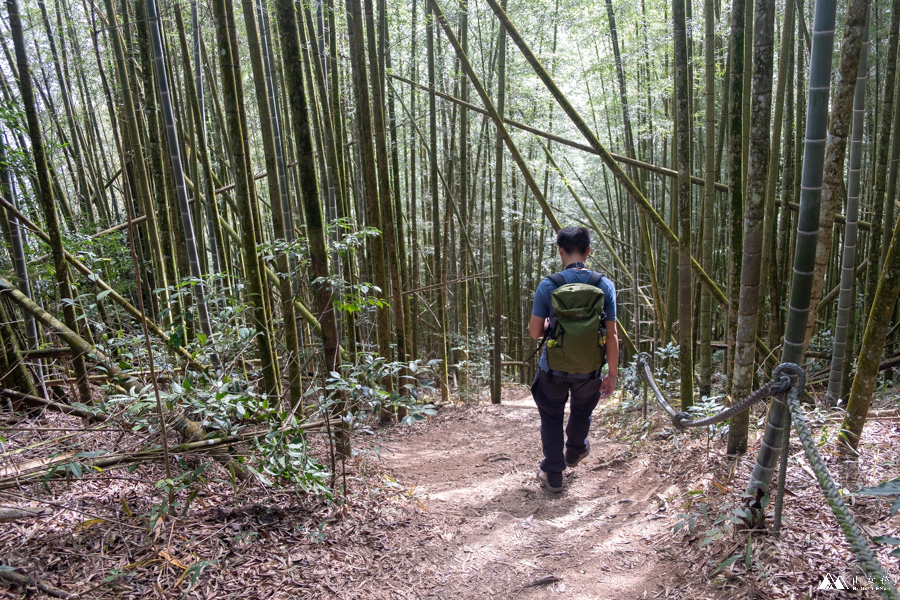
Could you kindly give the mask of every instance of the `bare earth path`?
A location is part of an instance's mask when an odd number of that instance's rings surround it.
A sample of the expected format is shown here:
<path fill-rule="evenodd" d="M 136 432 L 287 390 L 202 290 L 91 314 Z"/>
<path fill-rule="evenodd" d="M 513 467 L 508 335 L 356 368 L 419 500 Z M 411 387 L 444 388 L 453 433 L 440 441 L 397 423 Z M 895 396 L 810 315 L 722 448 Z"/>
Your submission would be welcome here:
<path fill-rule="evenodd" d="M 591 432 L 592 454 L 576 468 L 565 471 L 564 492 L 554 495 L 541 488 L 534 475 L 541 458 L 537 412 L 527 388 L 505 389 L 503 404 L 444 410 L 438 417 L 412 428 L 390 428 L 379 441 L 381 465 L 425 507 L 441 534 L 424 556 L 414 593 L 416 597 L 459 598 L 542 598 L 563 595 L 575 599 L 628 599 L 663 596 L 673 563 L 654 549 L 654 540 L 672 525 L 657 513 L 668 485 L 640 466 L 613 459 L 628 447 L 606 438 L 597 426 Z"/>

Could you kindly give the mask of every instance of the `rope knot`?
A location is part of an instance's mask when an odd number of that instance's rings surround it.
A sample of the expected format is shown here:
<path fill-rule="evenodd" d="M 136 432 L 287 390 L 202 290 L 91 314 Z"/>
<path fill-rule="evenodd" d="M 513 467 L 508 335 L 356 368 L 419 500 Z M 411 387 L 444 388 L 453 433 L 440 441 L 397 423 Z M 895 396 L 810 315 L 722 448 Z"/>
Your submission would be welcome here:
<path fill-rule="evenodd" d="M 672 418 L 674 427 L 680 432 L 684 432 L 687 428 L 687 424 L 692 420 L 690 413 L 684 412 L 677 412 Z"/>
<path fill-rule="evenodd" d="M 787 393 L 792 388 L 792 382 L 790 377 L 784 373 L 777 380 L 773 380 L 768 387 L 768 395 L 772 397 Z"/>
<path fill-rule="evenodd" d="M 648 366 L 652 364 L 652 355 L 647 352 L 640 352 L 636 358 L 636 365 L 642 367 L 646 364 Z"/>

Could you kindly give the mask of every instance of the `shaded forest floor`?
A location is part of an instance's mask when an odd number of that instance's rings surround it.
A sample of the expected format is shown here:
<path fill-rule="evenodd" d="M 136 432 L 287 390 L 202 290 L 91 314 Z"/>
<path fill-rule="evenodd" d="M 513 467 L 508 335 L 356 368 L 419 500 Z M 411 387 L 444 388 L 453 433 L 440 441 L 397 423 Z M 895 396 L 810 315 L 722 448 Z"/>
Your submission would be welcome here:
<path fill-rule="evenodd" d="M 328 503 L 321 495 L 266 491 L 256 484 L 233 486 L 216 464 L 186 515 L 163 522 L 147 534 L 147 515 L 160 498 L 152 483 L 163 477 L 159 464 L 145 464 L 133 473 L 113 471 L 13 491 L 0 491 L 0 503 L 44 508 L 43 518 L 0 525 L 0 563 L 83 598 L 438 598 L 442 599 L 571 597 L 579 599 L 688 598 L 869 598 L 875 592 L 818 590 L 825 573 L 849 581 L 860 573 L 797 444 L 791 450 L 783 539 L 755 533 L 748 553 L 748 533 L 721 527 L 718 537 L 711 522 L 739 505 L 759 440 L 752 431 L 750 452 L 736 462 L 723 456 L 724 443 L 703 433 L 675 435 L 656 410 L 643 424 L 639 407 L 617 394 L 595 411 L 591 456 L 565 476 L 562 494 L 544 492 L 533 475 L 541 458 L 537 414 L 526 387 L 506 387 L 503 405 L 479 403 L 442 408 L 437 416 L 412 426 L 396 425 L 355 435 L 356 456 L 345 465 L 349 492 L 343 504 Z M 867 426 L 857 486 L 874 485 L 900 474 L 897 413 L 885 412 Z M 854 497 L 852 511 L 868 534 L 898 536 L 900 515 L 889 517 L 889 500 Z M 79 442 L 79 451 L 130 444 L 120 433 L 93 432 Z M 80 421 L 56 414 L 43 415 L 43 427 L 80 427 Z M 812 426 L 817 436 L 832 437 L 838 421 L 821 416 Z M 0 583 L 0 598 L 41 597 L 38 593 Z M 897 583 L 900 569 L 886 546 L 877 553 Z M 825 445 L 825 459 L 837 479 L 847 475 Z M 724 560 L 737 556 L 734 563 L 711 575 Z M 758 407 L 752 422 L 761 424 L 764 407 Z M 201 457 L 189 457 L 185 467 L 197 467 Z M 4 450 L 15 448 L 16 436 L 9 436 Z M 314 449 L 324 457 L 324 443 L 314 441 Z"/>

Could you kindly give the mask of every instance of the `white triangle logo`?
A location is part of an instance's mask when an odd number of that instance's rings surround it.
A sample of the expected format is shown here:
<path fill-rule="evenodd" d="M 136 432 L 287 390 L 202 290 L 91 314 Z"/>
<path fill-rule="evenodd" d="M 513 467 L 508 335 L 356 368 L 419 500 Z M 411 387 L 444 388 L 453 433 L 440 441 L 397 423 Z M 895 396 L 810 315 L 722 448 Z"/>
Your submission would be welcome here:
<path fill-rule="evenodd" d="M 823 590 L 827 590 L 834 589 L 830 576 L 826 573 L 822 581 L 818 587 L 818 589 Z"/>
<path fill-rule="evenodd" d="M 842 576 L 838 576 L 834 578 L 834 589 L 837 589 L 844 590 L 848 589 L 845 583 L 842 578 Z"/>

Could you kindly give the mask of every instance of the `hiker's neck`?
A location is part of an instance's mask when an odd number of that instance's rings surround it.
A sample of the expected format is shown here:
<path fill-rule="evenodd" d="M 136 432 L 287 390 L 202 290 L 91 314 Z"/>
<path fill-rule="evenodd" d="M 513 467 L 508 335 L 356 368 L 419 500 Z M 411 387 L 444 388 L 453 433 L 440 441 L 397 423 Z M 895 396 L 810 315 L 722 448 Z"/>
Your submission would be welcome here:
<path fill-rule="evenodd" d="M 566 253 L 560 248 L 559 251 L 562 263 L 564 268 L 574 263 L 579 262 L 583 264 L 586 263 L 587 257 L 591 251 L 585 254 L 580 254 L 574 253 L 570 254 Z"/>

